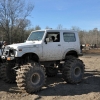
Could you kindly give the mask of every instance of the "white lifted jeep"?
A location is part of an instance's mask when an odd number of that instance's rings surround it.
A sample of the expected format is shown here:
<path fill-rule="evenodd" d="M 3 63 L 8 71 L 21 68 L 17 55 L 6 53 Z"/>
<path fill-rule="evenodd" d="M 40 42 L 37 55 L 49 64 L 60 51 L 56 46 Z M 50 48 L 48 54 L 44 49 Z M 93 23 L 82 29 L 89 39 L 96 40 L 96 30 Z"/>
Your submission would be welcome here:
<path fill-rule="evenodd" d="M 65 81 L 69 83 L 75 84 L 76 83 L 81 82 L 82 79 L 84 74 L 84 66 L 83 62 L 77 58 L 82 55 L 82 53 L 80 47 L 80 43 L 78 35 L 78 33 L 74 31 L 64 30 L 54 30 L 51 29 L 47 30 L 43 30 L 35 31 L 31 32 L 31 33 L 25 43 L 21 43 L 9 45 L 6 46 L 3 53 L 2 58 L 3 59 L 5 60 L 6 59 L 5 65 L 2 66 L 2 70 L 3 80 L 9 83 L 15 82 L 16 80 L 18 88 L 29 93 L 31 93 L 39 91 L 44 84 L 46 79 L 46 75 L 49 76 L 54 76 L 57 74 L 58 70 L 62 73 L 62 76 Z M 46 70 L 46 74 L 45 72 Z"/>

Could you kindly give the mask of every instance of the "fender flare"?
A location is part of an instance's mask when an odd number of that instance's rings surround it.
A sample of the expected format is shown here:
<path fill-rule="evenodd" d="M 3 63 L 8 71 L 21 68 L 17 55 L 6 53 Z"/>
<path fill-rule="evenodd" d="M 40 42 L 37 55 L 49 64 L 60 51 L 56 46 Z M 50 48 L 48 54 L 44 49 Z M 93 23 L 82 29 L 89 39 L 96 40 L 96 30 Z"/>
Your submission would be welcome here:
<path fill-rule="evenodd" d="M 64 54 L 63 54 L 63 59 L 65 59 L 66 55 L 71 55 L 71 54 L 73 55 L 74 54 L 75 57 L 78 57 L 78 52 L 75 49 L 72 48 L 65 50 Z M 74 53 L 75 53 L 75 54 Z"/>

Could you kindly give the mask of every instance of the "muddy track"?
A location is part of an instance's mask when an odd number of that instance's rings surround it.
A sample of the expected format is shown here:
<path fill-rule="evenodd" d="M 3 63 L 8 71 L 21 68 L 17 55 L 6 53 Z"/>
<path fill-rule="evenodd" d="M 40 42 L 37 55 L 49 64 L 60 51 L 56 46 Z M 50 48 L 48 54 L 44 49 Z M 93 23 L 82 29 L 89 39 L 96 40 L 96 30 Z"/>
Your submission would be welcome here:
<path fill-rule="evenodd" d="M 33 94 L 22 93 L 19 89 L 18 89 L 16 84 L 10 84 L 4 83 L 0 78 L 0 100 L 100 100 L 100 56 L 96 54 L 87 54 L 80 58 L 85 64 L 86 65 L 84 78 L 82 82 L 78 84 L 72 85 L 67 83 L 63 81 L 61 73 L 57 74 L 57 76 L 53 77 L 47 78 L 45 86 L 44 86 L 40 92 Z"/>

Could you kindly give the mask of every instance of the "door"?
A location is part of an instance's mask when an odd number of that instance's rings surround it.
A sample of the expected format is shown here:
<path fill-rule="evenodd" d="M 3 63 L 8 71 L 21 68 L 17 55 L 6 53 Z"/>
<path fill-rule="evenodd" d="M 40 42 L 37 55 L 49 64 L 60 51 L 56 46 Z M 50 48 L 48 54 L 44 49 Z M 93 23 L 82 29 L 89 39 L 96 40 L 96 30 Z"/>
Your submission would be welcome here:
<path fill-rule="evenodd" d="M 49 40 L 46 44 L 46 42 L 43 43 L 43 58 L 45 61 L 58 60 L 62 59 L 62 49 L 60 48 L 62 48 L 60 36 L 60 32 L 48 32 L 46 38 L 49 38 Z"/>

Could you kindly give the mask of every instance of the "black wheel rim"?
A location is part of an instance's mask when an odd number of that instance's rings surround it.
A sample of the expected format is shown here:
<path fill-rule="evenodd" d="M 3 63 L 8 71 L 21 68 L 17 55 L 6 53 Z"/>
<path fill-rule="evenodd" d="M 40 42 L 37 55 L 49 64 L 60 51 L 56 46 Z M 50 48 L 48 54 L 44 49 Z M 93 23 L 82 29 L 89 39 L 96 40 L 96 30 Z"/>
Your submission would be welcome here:
<path fill-rule="evenodd" d="M 80 67 L 76 67 L 74 70 L 74 74 L 76 77 L 80 76 L 81 71 Z"/>
<path fill-rule="evenodd" d="M 38 73 L 34 73 L 31 77 L 31 83 L 34 85 L 38 84 L 40 81 L 40 75 Z"/>

